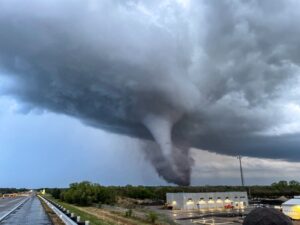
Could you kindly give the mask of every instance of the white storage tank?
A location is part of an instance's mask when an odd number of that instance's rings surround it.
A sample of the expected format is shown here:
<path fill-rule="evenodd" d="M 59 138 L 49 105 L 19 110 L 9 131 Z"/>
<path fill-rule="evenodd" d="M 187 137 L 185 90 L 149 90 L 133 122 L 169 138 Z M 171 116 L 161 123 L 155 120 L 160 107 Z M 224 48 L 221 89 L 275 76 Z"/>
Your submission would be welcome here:
<path fill-rule="evenodd" d="M 282 204 L 282 212 L 289 217 L 295 220 L 300 220 L 300 196 L 294 196 L 294 198 L 287 201 Z"/>

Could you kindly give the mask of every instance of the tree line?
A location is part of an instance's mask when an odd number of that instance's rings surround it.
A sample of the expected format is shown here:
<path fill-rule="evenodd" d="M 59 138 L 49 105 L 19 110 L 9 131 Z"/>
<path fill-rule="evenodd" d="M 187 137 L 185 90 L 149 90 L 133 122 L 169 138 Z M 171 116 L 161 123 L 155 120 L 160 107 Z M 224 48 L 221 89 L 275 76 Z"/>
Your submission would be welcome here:
<path fill-rule="evenodd" d="M 3 194 L 17 193 L 22 192 L 27 192 L 28 190 L 29 189 L 22 188 L 16 189 L 18 188 L 0 188 L 0 195 Z"/>
<path fill-rule="evenodd" d="M 154 201 L 165 201 L 166 193 L 171 192 L 190 192 L 194 193 L 199 192 L 215 192 L 238 191 L 247 191 L 249 196 L 253 198 L 276 198 L 281 196 L 292 197 L 295 195 L 300 195 L 300 183 L 297 181 L 291 180 L 293 181 L 282 181 L 276 182 L 268 186 L 248 186 L 244 187 L 238 186 L 194 186 L 190 187 L 170 186 L 134 186 L 130 185 L 124 186 L 102 186 L 102 185 L 85 181 L 78 183 L 73 183 L 67 188 L 62 189 L 58 188 L 46 189 L 46 192 L 51 194 L 55 198 L 73 204 L 84 206 L 95 204 L 114 204 L 118 197 L 124 197 L 136 199 L 150 199 Z"/>

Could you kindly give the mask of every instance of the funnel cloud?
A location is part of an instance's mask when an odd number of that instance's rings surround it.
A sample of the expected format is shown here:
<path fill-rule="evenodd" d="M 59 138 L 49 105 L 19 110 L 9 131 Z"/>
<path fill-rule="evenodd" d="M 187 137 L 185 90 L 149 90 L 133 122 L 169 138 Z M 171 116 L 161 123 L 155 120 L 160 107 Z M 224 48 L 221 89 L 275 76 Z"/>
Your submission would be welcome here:
<path fill-rule="evenodd" d="M 181 185 L 189 185 L 191 169 L 193 161 L 188 150 L 192 147 L 228 155 L 241 155 L 299 161 L 300 104 L 299 106 L 300 27 L 298 27 L 300 3 L 294 0 L 251 0 L 247 1 L 229 0 L 220 1 L 216 0 L 146 1 L 131 0 L 117 1 L 105 0 L 101 1 L 89 0 L 41 1 L 1 0 L 0 8 L 0 95 L 11 95 L 20 102 L 30 108 L 37 108 L 67 115 L 77 118 L 86 124 L 115 133 L 155 142 L 157 144 L 144 147 L 145 156 L 152 164 L 160 176 L 169 182 Z"/>

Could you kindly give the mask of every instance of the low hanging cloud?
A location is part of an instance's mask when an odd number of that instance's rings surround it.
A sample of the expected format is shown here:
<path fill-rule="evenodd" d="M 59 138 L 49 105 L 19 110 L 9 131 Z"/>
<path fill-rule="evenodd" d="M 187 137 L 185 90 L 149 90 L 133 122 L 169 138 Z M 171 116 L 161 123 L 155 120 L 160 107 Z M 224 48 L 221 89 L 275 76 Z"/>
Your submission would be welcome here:
<path fill-rule="evenodd" d="M 300 28 L 298 27 L 300 3 L 294 0 L 238 1 L 195 1 L 95 1 L 91 0 L 41 1 L 1 0 L 0 5 L 0 78 L 3 83 L 0 90 L 2 95 L 11 95 L 30 108 L 39 108 L 73 116 L 90 125 L 116 133 L 156 141 L 156 147 L 145 147 L 144 152 L 159 174 L 169 182 L 185 185 L 189 184 L 192 161 L 189 151 L 190 147 L 205 149 L 222 154 L 284 159 L 292 161 L 300 160 L 298 152 L 300 124 L 299 85 L 300 43 Z"/>

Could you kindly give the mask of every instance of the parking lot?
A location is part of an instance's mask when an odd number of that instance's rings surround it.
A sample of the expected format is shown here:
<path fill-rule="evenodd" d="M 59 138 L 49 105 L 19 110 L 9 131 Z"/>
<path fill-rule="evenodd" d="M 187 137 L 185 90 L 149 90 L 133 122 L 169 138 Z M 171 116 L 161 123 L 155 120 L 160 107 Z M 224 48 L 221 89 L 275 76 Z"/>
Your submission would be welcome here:
<path fill-rule="evenodd" d="M 182 212 L 178 213 L 174 212 L 172 216 L 173 216 L 174 221 L 182 225 L 203 224 L 203 225 L 216 224 L 234 224 L 242 224 L 244 216 L 251 210 L 218 210 L 216 211 L 208 211 L 186 212 Z"/>
<path fill-rule="evenodd" d="M 212 224 L 216 225 L 229 224 L 234 225 L 238 225 L 242 224 L 244 218 L 252 209 L 253 208 L 248 208 L 244 210 L 231 210 L 225 209 L 221 210 L 202 210 L 194 211 L 196 210 L 191 211 L 177 210 L 163 210 L 156 208 L 155 210 L 159 211 L 159 213 L 162 213 L 166 215 L 178 224 L 183 225 L 212 225 Z M 154 209 L 153 207 L 152 210 Z"/>

